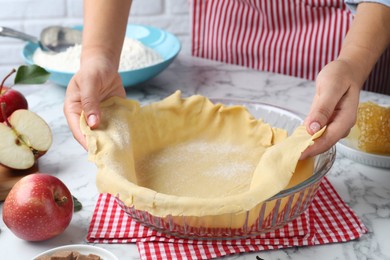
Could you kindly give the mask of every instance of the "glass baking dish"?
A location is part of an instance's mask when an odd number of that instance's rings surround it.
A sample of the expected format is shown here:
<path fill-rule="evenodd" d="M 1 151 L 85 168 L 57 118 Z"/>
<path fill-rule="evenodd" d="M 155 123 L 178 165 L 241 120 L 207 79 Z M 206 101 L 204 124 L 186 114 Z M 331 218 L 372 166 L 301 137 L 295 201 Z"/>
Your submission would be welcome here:
<path fill-rule="evenodd" d="M 293 220 L 302 214 L 308 207 L 312 201 L 320 185 L 321 181 L 332 166 L 335 160 L 336 150 L 334 146 L 331 149 L 315 157 L 313 174 L 307 179 L 295 185 L 280 192 L 274 196 L 258 204 L 253 208 L 245 212 L 237 214 L 236 213 L 206 216 L 176 216 L 168 215 L 164 217 L 155 216 L 145 211 L 135 209 L 133 206 L 126 206 L 117 196 L 117 201 L 120 206 L 130 217 L 144 225 L 170 235 L 188 238 L 201 239 L 227 239 L 242 238 L 268 232 L 279 228 Z M 303 120 L 303 116 L 280 107 L 264 103 L 229 99 L 210 99 L 214 104 L 221 103 L 228 106 L 233 105 L 244 105 L 254 117 L 263 119 L 267 123 L 275 127 L 282 128 L 288 131 L 289 135 L 293 132 L 296 127 L 302 124 Z"/>

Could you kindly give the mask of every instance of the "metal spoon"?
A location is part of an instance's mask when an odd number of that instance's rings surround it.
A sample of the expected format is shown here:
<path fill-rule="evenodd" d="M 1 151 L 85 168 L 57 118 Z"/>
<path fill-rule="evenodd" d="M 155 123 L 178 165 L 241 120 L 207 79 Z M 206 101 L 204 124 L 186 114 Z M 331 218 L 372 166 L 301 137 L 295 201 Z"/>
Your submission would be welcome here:
<path fill-rule="evenodd" d="M 50 26 L 43 29 L 40 35 L 40 39 L 34 36 L 29 35 L 19 31 L 14 30 L 10 28 L 0 26 L 0 36 L 10 37 L 15 38 L 34 43 L 39 45 L 42 50 L 53 54 L 65 51 L 68 48 L 77 44 L 81 44 L 82 40 L 82 32 L 71 28 L 59 26 Z"/>

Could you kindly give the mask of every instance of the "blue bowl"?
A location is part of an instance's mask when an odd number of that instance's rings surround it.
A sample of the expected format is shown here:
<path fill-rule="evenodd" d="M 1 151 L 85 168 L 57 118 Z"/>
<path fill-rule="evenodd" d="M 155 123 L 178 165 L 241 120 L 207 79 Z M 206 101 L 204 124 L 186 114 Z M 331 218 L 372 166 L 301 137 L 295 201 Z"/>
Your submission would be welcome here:
<path fill-rule="evenodd" d="M 180 41 L 172 34 L 166 31 L 150 26 L 128 24 L 127 26 L 126 37 L 136 39 L 138 40 L 146 46 L 153 49 L 163 57 L 163 61 L 159 63 L 143 68 L 119 72 L 124 86 L 129 87 L 142 83 L 156 76 L 169 66 L 178 54 L 181 48 Z M 65 72 L 44 68 L 51 73 L 49 80 L 61 86 L 66 87 L 75 73 Z M 22 56 L 27 64 L 34 64 L 32 57 L 35 51 L 38 47 L 38 45 L 34 43 L 28 43 L 23 47 Z M 76 26 L 75 29 L 82 30 L 83 26 Z"/>

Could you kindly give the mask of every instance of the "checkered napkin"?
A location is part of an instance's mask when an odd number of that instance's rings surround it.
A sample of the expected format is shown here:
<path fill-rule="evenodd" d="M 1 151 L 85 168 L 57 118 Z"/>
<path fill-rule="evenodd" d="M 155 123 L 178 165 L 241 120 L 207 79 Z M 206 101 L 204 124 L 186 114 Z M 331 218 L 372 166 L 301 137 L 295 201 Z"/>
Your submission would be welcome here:
<path fill-rule="evenodd" d="M 100 194 L 90 225 L 87 237 L 87 242 L 98 243 L 136 243 L 141 259 L 210 259 L 227 255 L 273 249 L 278 249 L 299 246 L 307 246 L 350 241 L 360 237 L 367 232 L 366 228 L 351 209 L 344 203 L 326 177 L 322 182 L 314 200 L 307 210 L 299 217 L 281 228 L 277 230 L 246 239 L 224 240 L 200 240 L 184 239 L 166 235 L 142 225 L 132 219 L 118 205 L 115 197 L 109 194 Z"/>

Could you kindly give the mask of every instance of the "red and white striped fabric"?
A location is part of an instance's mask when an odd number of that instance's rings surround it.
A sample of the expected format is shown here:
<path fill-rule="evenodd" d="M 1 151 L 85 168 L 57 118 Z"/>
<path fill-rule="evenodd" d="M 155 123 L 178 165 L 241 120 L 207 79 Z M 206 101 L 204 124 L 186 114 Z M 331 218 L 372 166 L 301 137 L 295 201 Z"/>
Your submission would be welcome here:
<path fill-rule="evenodd" d="M 278 230 L 246 239 L 224 240 L 199 240 L 176 238 L 145 227 L 132 219 L 121 209 L 114 196 L 107 194 L 100 195 L 91 221 L 86 241 L 93 243 L 136 243 L 141 259 L 210 259 L 227 255 L 249 252 L 255 252 L 265 250 L 286 248 L 296 246 L 311 246 L 330 243 L 344 242 L 357 239 L 367 232 L 366 228 L 351 209 L 341 199 L 328 180 L 324 179 L 320 186 L 316 196 L 309 208 L 298 218 Z"/>
<path fill-rule="evenodd" d="M 321 69 L 328 63 L 336 58 L 341 48 L 342 41 L 352 22 L 353 16 L 347 9 L 343 0 L 283 0 L 279 1 L 271 0 L 230 0 L 225 1 L 213 0 L 192 0 L 192 54 L 196 56 L 244 66 L 258 70 L 267 71 L 313 80 Z M 390 94 L 390 48 L 378 62 L 372 74 L 367 81 L 364 88 L 371 91 Z"/>

